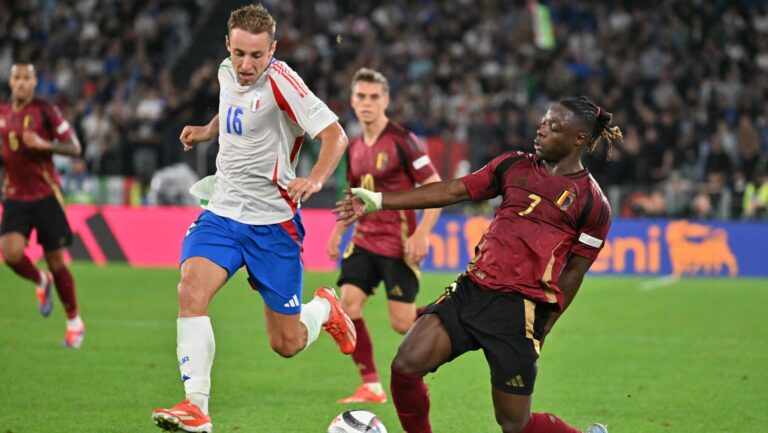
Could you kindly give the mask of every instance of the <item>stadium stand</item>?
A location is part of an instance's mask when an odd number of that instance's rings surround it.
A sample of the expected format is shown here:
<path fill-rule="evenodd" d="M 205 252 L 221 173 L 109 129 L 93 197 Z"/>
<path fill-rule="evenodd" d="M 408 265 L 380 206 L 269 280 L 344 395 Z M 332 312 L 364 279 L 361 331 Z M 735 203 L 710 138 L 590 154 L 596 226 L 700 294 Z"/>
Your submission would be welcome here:
<path fill-rule="evenodd" d="M 318 0 L 309 8 L 299 6 L 300 1 L 263 1 L 277 18 L 281 58 L 293 66 L 342 119 L 351 135 L 358 131 L 348 105 L 350 76 L 361 65 L 379 69 L 391 79 L 393 98 L 390 116 L 443 149 L 437 162 L 445 178 L 481 167 L 491 156 L 505 150 L 530 149 L 533 120 L 540 118 L 549 102 L 575 92 L 585 94 L 616 114 L 614 122 L 623 126 L 627 137 L 607 164 L 603 146 L 587 160 L 588 167 L 605 188 L 617 214 L 624 216 L 685 216 L 701 218 L 768 218 L 768 9 L 763 1 L 584 2 L 548 2 L 555 46 L 536 44 L 530 10 L 518 2 L 439 0 L 430 2 Z M 155 170 L 182 161 L 202 175 L 213 170 L 215 142 L 184 156 L 176 138 L 183 124 L 207 122 L 216 110 L 218 94 L 215 69 L 224 52 L 222 17 L 243 2 L 226 0 L 81 1 L 57 0 L 20 2 L 2 0 L 0 11 L 0 78 L 5 83 L 11 60 L 24 58 L 36 62 L 40 75 L 39 94 L 60 104 L 85 142 L 85 167 L 74 167 L 99 178 L 115 175 L 138 179 L 143 197 Z M 311 141 L 302 157 L 312 158 Z M 110 201 L 102 193 L 95 201 Z"/>

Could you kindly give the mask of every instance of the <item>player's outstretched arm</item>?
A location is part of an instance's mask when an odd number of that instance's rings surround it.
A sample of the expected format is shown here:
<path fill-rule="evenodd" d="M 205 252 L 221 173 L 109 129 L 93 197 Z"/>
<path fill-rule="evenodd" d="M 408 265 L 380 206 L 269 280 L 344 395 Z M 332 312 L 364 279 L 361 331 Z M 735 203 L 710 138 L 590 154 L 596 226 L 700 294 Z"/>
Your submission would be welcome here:
<path fill-rule="evenodd" d="M 58 154 L 74 157 L 80 156 L 82 147 L 76 135 L 73 133 L 69 139 L 58 141 L 49 141 L 42 138 L 35 132 L 31 130 L 25 130 L 22 135 L 22 139 L 27 147 L 30 149 L 41 151 L 46 151 Z"/>
<path fill-rule="evenodd" d="M 290 182 L 287 188 L 288 194 L 294 202 L 299 203 L 306 200 L 321 189 L 323 185 L 336 168 L 347 147 L 348 141 L 347 137 L 342 127 L 338 122 L 334 122 L 317 134 L 316 138 L 321 140 L 321 146 L 317 161 L 311 171 L 308 177 L 304 178 L 297 178 Z"/>
<path fill-rule="evenodd" d="M 334 210 L 338 221 L 350 224 L 362 216 L 382 209 L 395 210 L 439 208 L 471 199 L 470 194 L 461 179 L 430 183 L 411 190 L 399 192 L 373 192 L 360 188 L 355 188 L 345 191 L 347 199 L 337 202 L 337 206 Z"/>
<path fill-rule="evenodd" d="M 190 151 L 196 143 L 208 141 L 217 135 L 219 130 L 219 119 L 217 113 L 208 124 L 204 126 L 196 126 L 188 125 L 184 127 L 179 137 L 185 151 Z"/>

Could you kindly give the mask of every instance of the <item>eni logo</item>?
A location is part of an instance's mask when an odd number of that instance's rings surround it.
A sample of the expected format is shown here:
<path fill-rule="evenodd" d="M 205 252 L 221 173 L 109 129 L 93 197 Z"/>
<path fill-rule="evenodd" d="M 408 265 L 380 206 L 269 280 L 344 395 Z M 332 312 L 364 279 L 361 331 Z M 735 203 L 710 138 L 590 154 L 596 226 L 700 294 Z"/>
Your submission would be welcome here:
<path fill-rule="evenodd" d="M 668 223 L 666 231 L 666 238 L 673 275 L 678 276 L 696 274 L 701 273 L 719 275 L 725 267 L 728 271 L 728 276 L 735 277 L 738 273 L 738 263 L 728 244 L 728 233 L 723 229 L 681 220 Z"/>
<path fill-rule="evenodd" d="M 669 222 L 662 235 L 662 227 L 652 224 L 647 227 L 646 237 L 636 236 L 611 236 L 590 270 L 597 273 L 605 272 L 626 273 L 672 274 L 676 276 L 695 275 L 720 275 L 725 269 L 730 277 L 738 276 L 738 262 L 728 243 L 728 234 L 726 230 L 706 225 L 680 220 Z M 665 249 L 669 259 L 669 268 L 662 269 L 663 253 Z"/>
<path fill-rule="evenodd" d="M 676 220 L 665 224 L 650 224 L 643 228 L 643 232 L 624 233 L 620 232 L 609 236 L 602 251 L 591 267 L 590 272 L 596 273 L 645 274 L 685 276 L 696 275 L 727 275 L 731 277 L 737 276 L 739 271 L 738 261 L 729 243 L 729 234 L 725 229 L 684 220 Z M 430 233 L 431 253 L 429 259 L 434 269 L 461 269 L 463 256 L 470 260 L 479 252 L 474 249 L 488 228 L 491 220 L 483 215 L 462 220 L 452 220 L 447 222 L 442 233 Z"/>

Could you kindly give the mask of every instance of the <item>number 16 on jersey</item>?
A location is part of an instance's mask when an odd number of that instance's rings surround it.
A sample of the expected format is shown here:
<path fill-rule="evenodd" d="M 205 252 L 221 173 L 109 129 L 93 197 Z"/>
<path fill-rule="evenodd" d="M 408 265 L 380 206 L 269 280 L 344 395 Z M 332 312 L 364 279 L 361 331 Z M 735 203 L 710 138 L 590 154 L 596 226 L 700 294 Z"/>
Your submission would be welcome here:
<path fill-rule="evenodd" d="M 243 126 L 241 117 L 243 113 L 243 109 L 238 107 L 229 106 L 227 113 L 226 126 L 226 131 L 231 134 L 233 130 L 235 134 L 242 136 Z"/>

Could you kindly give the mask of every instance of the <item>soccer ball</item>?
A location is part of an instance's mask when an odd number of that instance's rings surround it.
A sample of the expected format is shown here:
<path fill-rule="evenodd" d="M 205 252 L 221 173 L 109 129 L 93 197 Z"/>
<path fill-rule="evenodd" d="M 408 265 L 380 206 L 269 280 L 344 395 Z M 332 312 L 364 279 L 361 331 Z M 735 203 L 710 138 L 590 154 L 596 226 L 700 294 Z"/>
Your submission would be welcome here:
<path fill-rule="evenodd" d="M 388 433 L 380 418 L 376 415 L 368 411 L 362 410 L 347 410 L 335 417 L 327 429 L 327 433 Z"/>

